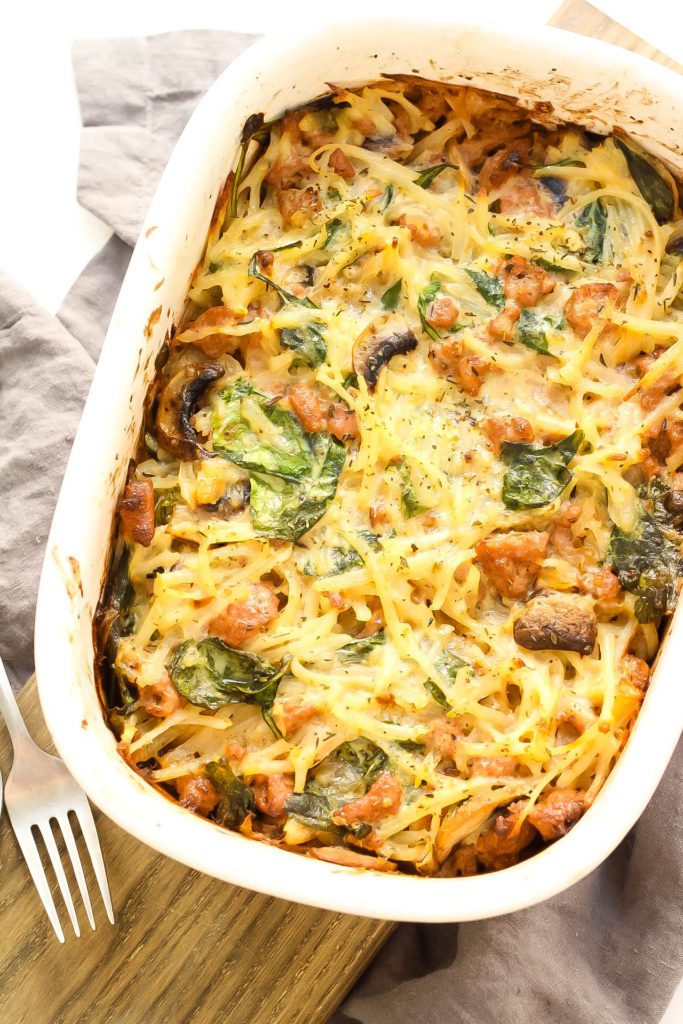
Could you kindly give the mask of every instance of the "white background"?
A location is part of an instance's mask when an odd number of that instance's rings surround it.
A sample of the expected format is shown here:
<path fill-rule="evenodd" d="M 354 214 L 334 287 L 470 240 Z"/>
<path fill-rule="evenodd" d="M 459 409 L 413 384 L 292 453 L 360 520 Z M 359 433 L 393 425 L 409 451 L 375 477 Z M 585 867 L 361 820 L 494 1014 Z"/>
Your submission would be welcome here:
<path fill-rule="evenodd" d="M 42 0 L 8 0 L 0 25 L 4 45 L 0 67 L 0 100 L 4 142 L 0 176 L 0 267 L 22 284 L 49 312 L 55 312 L 79 271 L 109 237 L 109 229 L 77 204 L 76 191 L 80 128 L 80 120 L 71 64 L 71 44 L 77 38 L 140 35 L 190 28 L 211 28 L 258 33 L 273 31 L 296 20 L 323 19 L 336 5 L 312 0 L 250 0 L 205 0 L 200 4 L 185 0 Z M 680 0 L 594 0 L 595 5 L 673 58 L 683 64 L 683 5 Z M 545 23 L 561 5 L 561 0 L 485 0 L 486 23 Z M 343 12 L 376 13 L 420 10 L 414 0 L 344 0 Z M 460 3 L 471 16 L 471 0 L 428 0 L 432 12 L 442 9 L 453 17 Z M 683 984 L 678 994 L 661 1024 L 680 1024 L 683 1019 Z"/>

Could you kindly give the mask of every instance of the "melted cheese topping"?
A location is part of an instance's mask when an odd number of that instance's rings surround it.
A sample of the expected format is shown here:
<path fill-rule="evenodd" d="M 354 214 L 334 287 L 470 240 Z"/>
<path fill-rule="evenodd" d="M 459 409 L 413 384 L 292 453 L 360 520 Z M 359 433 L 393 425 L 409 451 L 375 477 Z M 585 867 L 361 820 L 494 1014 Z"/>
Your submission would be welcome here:
<path fill-rule="evenodd" d="M 226 374 L 202 394 L 193 421 L 204 448 L 212 449 L 212 414 L 225 387 L 244 379 L 287 411 L 295 382 L 354 413 L 357 424 L 333 498 L 320 519 L 296 543 L 255 530 L 249 506 L 231 515 L 215 509 L 230 488 L 249 480 L 249 472 L 224 457 L 176 461 L 152 435 L 134 477 L 153 482 L 155 498 L 177 495 L 169 521 L 157 525 L 150 545 L 129 544 L 136 626 L 119 644 L 115 670 L 140 693 L 124 720 L 122 739 L 131 763 L 147 762 L 151 780 L 172 786 L 226 755 L 239 778 L 286 776 L 301 793 L 318 765 L 344 742 L 363 737 L 379 747 L 402 792 L 398 805 L 372 816 L 372 851 L 428 874 L 438 870 L 457 846 L 474 848 L 504 806 L 524 798 L 524 817 L 555 787 L 575 791 L 590 805 L 626 739 L 643 695 L 624 666 L 627 653 L 651 661 L 658 643 L 656 625 L 641 625 L 634 614 L 634 596 L 618 588 L 603 596 L 590 582 L 606 561 L 611 529 L 633 530 L 639 509 L 634 479 L 653 429 L 681 422 L 679 392 L 665 387 L 645 411 L 640 393 L 683 371 L 682 261 L 665 250 L 675 224 L 659 224 L 613 139 L 588 146 L 577 130 L 535 130 L 513 106 L 474 91 L 389 83 L 335 94 L 332 107 L 294 112 L 271 128 L 266 143 L 248 148 L 252 166 L 237 184 L 233 216 L 222 208 L 191 286 L 186 324 L 172 346 L 167 378 L 187 361 L 218 360 Z M 288 665 L 271 711 L 283 734 L 277 739 L 255 705 L 230 703 L 213 712 L 189 703 L 160 718 L 146 704 L 180 643 L 216 634 L 215 620 L 228 608 L 246 602 L 258 582 L 278 594 L 278 615 L 240 645 L 272 664 Z M 583 431 L 584 439 L 558 495 L 540 507 L 512 509 L 501 500 L 506 467 L 486 424 L 512 417 L 525 420 L 537 446 Z M 526 649 L 515 642 L 514 625 L 531 590 L 576 596 L 597 622 L 597 641 L 589 655 L 558 649 Z M 549 356 L 524 345 L 517 325 L 502 339 L 489 327 L 500 310 L 482 295 L 469 271 L 483 272 L 502 283 L 511 302 L 510 257 L 523 259 L 528 275 L 542 267 L 548 287 L 532 304 Z M 496 584 L 477 548 L 493 535 L 529 531 L 550 535 L 524 596 Z M 387 311 L 389 289 L 417 345 L 383 365 L 375 388 L 354 370 L 354 342 Z M 573 328 L 567 305 L 579 287 L 613 284 L 619 297 L 594 311 L 586 334 Z M 300 331 L 313 323 L 323 332 L 327 356 L 313 368 L 282 344 L 283 330 Z M 341 841 L 280 814 L 275 839 L 302 849 Z M 485 154 L 524 136 L 531 142 L 522 163 L 488 175 Z M 240 411 L 261 444 L 277 443 L 278 428 L 258 403 L 244 399 Z M 429 328 L 419 314 L 421 295 L 432 284 L 435 300 L 450 300 L 456 323 Z M 605 215 L 601 254 L 594 262 L 581 212 L 597 208 Z M 385 637 L 360 660 L 349 661 L 342 648 L 381 627 Z M 656 472 L 670 480 L 683 461 L 682 446 L 673 446 Z M 202 324 L 201 313 L 217 304 L 228 308 L 223 323 Z M 449 676 L 438 669 L 445 650 L 466 665 Z M 286 730 L 287 712 L 304 708 L 311 716 Z M 424 186 L 417 180 L 426 167 L 447 165 Z M 259 838 L 258 813 L 241 826 Z M 642 380 L 636 360 L 653 356 Z M 264 276 L 289 293 L 283 303 Z M 406 516 L 406 485 L 417 513 Z M 254 253 L 273 253 L 260 263 L 254 277 Z"/>

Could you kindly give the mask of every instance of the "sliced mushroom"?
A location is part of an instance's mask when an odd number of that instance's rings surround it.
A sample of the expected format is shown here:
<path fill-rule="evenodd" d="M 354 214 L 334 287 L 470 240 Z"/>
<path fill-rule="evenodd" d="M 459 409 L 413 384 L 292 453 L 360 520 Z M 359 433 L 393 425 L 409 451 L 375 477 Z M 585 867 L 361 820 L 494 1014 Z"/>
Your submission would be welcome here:
<path fill-rule="evenodd" d="M 376 386 L 381 368 L 394 356 L 407 353 L 417 348 L 417 339 L 403 316 L 396 313 L 390 313 L 378 317 L 370 323 L 354 342 L 352 360 L 354 372 L 359 376 L 363 376 L 370 390 Z"/>
<path fill-rule="evenodd" d="M 168 382 L 161 393 L 156 422 L 158 438 L 163 448 L 178 459 L 209 458 L 211 454 L 199 445 L 196 432 L 189 421 L 200 396 L 209 385 L 224 375 L 225 369 L 217 362 L 197 362 L 184 365 Z"/>
<path fill-rule="evenodd" d="M 539 595 L 528 602 L 513 628 L 514 639 L 520 646 L 530 650 L 565 650 L 587 655 L 593 650 L 597 636 L 597 621 L 593 609 L 577 595 L 564 595 L 558 593 Z"/>

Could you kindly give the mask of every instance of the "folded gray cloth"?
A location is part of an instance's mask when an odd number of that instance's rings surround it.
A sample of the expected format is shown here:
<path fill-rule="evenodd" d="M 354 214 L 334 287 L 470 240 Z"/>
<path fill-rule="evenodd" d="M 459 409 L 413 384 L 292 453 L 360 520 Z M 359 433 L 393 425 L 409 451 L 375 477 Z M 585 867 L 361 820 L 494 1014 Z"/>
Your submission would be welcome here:
<path fill-rule="evenodd" d="M 0 282 L 0 386 L 4 391 L 0 408 L 0 621 L 0 651 L 16 681 L 30 673 L 34 597 L 46 533 L 73 432 L 123 273 L 148 203 L 168 152 L 200 95 L 227 63 L 250 41 L 248 37 L 225 33 L 192 32 L 151 38 L 78 43 L 74 55 L 84 126 L 79 196 L 83 204 L 110 225 L 116 234 L 75 283 L 57 319 L 48 316 L 8 280 Z M 657 1024 L 683 971 L 683 930 L 679 905 L 683 876 L 683 823 L 679 797 L 683 780 L 683 746 L 637 827 L 601 868 L 580 884 L 540 906 L 502 918 L 464 925 L 401 925 L 329 1024 Z"/>

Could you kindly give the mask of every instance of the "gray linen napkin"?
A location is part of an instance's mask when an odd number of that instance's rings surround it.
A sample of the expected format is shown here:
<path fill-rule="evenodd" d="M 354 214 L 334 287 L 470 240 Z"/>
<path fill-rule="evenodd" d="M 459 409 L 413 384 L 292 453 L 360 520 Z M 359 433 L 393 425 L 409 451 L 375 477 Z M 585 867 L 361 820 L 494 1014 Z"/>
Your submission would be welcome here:
<path fill-rule="evenodd" d="M 43 312 L 9 280 L 0 281 L 0 446 L 0 649 L 16 681 L 30 674 L 34 594 L 51 511 L 82 403 L 133 243 L 165 160 L 197 99 L 218 73 L 251 39 L 230 33 L 189 32 L 142 39 L 83 42 L 75 46 L 74 55 L 84 126 L 79 194 L 82 204 L 108 223 L 116 233 L 76 282 L 56 320 Z M 683 971 L 683 929 L 679 907 L 683 874 L 683 819 L 679 798 L 683 781 L 683 745 L 648 808 L 633 831 L 601 868 L 570 890 L 536 908 L 492 920 L 463 925 L 401 925 L 329 1024 L 657 1024 Z"/>

